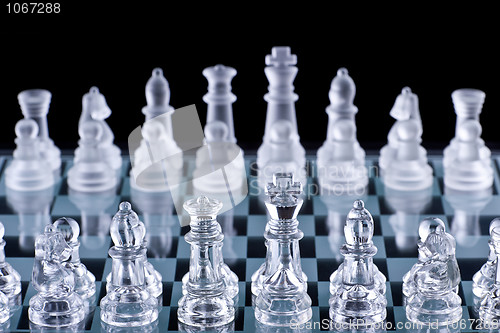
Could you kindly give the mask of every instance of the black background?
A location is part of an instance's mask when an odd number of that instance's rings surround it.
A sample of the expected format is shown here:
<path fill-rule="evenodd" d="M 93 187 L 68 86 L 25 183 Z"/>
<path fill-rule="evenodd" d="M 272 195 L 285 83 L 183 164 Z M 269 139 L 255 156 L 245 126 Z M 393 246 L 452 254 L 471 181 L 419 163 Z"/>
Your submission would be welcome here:
<path fill-rule="evenodd" d="M 162 67 L 171 89 L 171 105 L 177 108 L 195 103 L 204 125 L 207 107 L 202 100 L 208 84 L 201 73 L 204 68 L 219 63 L 237 68 L 238 73 L 233 82 L 233 92 L 239 97 L 234 106 L 235 131 L 238 142 L 244 149 L 257 149 L 265 130 L 266 103 L 263 99 L 268 83 L 264 73 L 264 59 L 273 46 L 288 45 L 298 57 L 299 72 L 295 81 L 295 90 L 300 96 L 296 104 L 299 133 L 306 148 L 315 150 L 326 138 L 328 94 L 331 81 L 339 67 L 347 67 L 357 86 L 356 104 L 359 109 L 357 116 L 358 138 L 363 147 L 376 150 L 383 145 L 393 121 L 389 112 L 402 87 L 409 86 L 419 97 L 424 128 L 423 145 L 431 149 L 442 149 L 454 135 L 455 119 L 450 93 L 457 88 L 477 88 L 485 91 L 487 95 L 481 118 L 483 137 L 492 149 L 500 148 L 500 136 L 497 129 L 500 109 L 499 80 L 498 26 L 494 11 L 469 3 L 466 7 L 449 6 L 443 8 L 374 3 L 369 6 L 362 3 L 321 5 L 313 2 L 296 6 L 289 2 L 235 2 L 177 3 L 169 1 L 114 2 L 113 1 L 61 1 L 61 14 L 7 14 L 6 0 L 0 7 L 0 74 L 1 96 L 0 147 L 13 148 L 15 122 L 22 117 L 16 95 L 24 89 L 43 88 L 50 90 L 53 96 L 48 119 L 50 135 L 60 148 L 75 148 L 78 140 L 77 125 L 81 110 L 81 97 L 95 84 L 105 96 L 113 113 L 108 122 L 114 131 L 117 143 L 125 149 L 128 134 L 145 120 L 140 108 L 146 104 L 144 89 L 154 67 Z"/>

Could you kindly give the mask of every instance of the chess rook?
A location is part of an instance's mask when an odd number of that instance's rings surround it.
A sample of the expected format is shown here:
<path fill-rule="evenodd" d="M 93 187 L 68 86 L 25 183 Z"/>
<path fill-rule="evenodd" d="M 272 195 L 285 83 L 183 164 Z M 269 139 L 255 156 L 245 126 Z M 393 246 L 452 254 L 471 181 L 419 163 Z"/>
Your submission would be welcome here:
<path fill-rule="evenodd" d="M 225 66 L 220 64 L 213 67 L 209 67 L 203 70 L 203 74 L 208 81 L 208 93 L 203 96 L 203 100 L 207 103 L 207 126 L 215 124 L 225 133 L 223 141 L 236 143 L 236 138 L 234 132 L 234 128 L 232 104 L 236 101 L 236 97 L 231 91 L 231 81 L 237 73 L 234 68 Z M 212 141 L 208 136 L 206 141 Z"/>
<path fill-rule="evenodd" d="M 60 176 L 61 158 L 60 150 L 55 145 L 49 136 L 47 118 L 52 95 L 49 91 L 41 89 L 32 89 L 30 90 L 25 90 L 18 94 L 18 99 L 22 113 L 25 118 L 32 119 L 37 123 L 39 129 L 38 134 L 40 149 L 42 157 L 49 163 L 56 179 Z"/>
<path fill-rule="evenodd" d="M 307 280 L 303 279 L 304 274 L 301 267 L 299 245 L 299 240 L 303 238 L 303 233 L 298 228 L 297 216 L 304 200 L 297 198 L 302 192 L 302 185 L 298 182 L 294 182 L 292 173 L 278 174 L 273 175 L 274 181 L 267 186 L 266 191 L 268 198 L 265 203 L 270 217 L 264 236 L 266 240 L 267 251 L 262 284 L 260 292 L 255 300 L 255 318 L 262 324 L 273 326 L 289 326 L 293 324 L 304 324 L 312 318 L 311 300 L 307 293 Z M 255 273 L 252 277 L 252 284 L 256 283 L 254 279 Z M 258 279 L 261 272 L 257 272 Z"/>
<path fill-rule="evenodd" d="M 235 315 L 234 303 L 227 289 L 232 287 L 226 284 L 222 272 L 223 259 L 222 252 L 222 244 L 224 237 L 219 224 L 215 219 L 222 206 L 222 202 L 203 196 L 184 202 L 184 209 L 190 214 L 190 231 L 186 234 L 185 239 L 191 246 L 189 277 L 185 287 L 186 293 L 181 298 L 178 303 L 179 308 L 177 314 L 179 322 L 194 327 L 210 328 L 223 326 L 233 322 Z"/>

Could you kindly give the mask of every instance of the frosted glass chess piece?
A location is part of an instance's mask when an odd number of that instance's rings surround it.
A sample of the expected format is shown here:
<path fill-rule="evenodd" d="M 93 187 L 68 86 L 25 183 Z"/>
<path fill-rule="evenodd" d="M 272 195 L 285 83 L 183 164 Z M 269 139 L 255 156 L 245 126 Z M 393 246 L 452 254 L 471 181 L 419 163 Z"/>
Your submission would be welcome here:
<path fill-rule="evenodd" d="M 83 248 L 91 249 L 93 250 L 107 245 L 108 240 L 109 230 L 111 222 L 111 214 L 107 211 L 111 206 L 115 204 L 116 198 L 116 191 L 114 188 L 106 191 L 96 192 L 82 192 L 71 189 L 68 190 L 68 197 L 72 204 L 73 204 L 79 209 L 81 218 L 80 239 Z"/>
<path fill-rule="evenodd" d="M 455 159 L 459 149 L 458 144 L 458 138 L 459 128 L 466 122 L 470 120 L 475 121 L 479 123 L 479 118 L 486 96 L 484 92 L 476 89 L 457 89 L 452 94 L 452 99 L 457 119 L 456 120 L 455 137 L 451 140 L 449 145 L 443 150 L 443 165 L 445 168 Z M 489 159 L 491 155 L 490 150 L 484 145 L 484 141 L 479 137 L 477 144 L 480 152 L 480 159 Z"/>
<path fill-rule="evenodd" d="M 144 251 L 144 256 L 140 253 L 141 257 L 136 261 L 143 259 L 141 264 L 144 271 L 144 286 L 148 293 L 157 300 L 159 310 L 161 310 L 163 299 L 162 295 L 163 291 L 162 278 L 161 274 L 155 270 L 154 266 L 147 260 L 147 244 L 144 234 L 141 247 Z M 143 222 L 139 220 L 137 213 L 131 209 L 130 203 L 126 202 L 122 202 L 120 205 L 120 209 L 113 218 L 112 226 L 118 224 L 122 223 L 125 221 L 132 226 L 139 225 L 143 228 L 145 228 Z M 112 282 L 113 276 L 113 271 L 105 277 L 107 282 L 106 287 L 108 294 L 112 288 L 120 288 L 116 284 Z"/>
<path fill-rule="evenodd" d="M 457 242 L 461 247 L 470 248 L 474 247 L 479 241 L 481 238 L 481 231 L 480 222 L 481 212 L 492 199 L 493 189 L 492 187 L 483 190 L 473 191 L 463 191 L 451 189 L 445 186 L 443 196 L 453 209 L 453 218 L 451 222 L 450 232 L 455 238 Z"/>
<path fill-rule="evenodd" d="M 52 223 L 50 214 L 51 206 L 54 196 L 54 185 L 45 189 L 37 191 L 16 191 L 6 187 L 7 204 L 18 214 L 19 222 L 18 226 L 19 238 L 19 246 L 20 250 L 32 256 L 36 237 L 43 233 L 45 225 Z"/>
<path fill-rule="evenodd" d="M 173 212 L 174 205 L 171 193 L 167 191 L 161 192 L 154 192 L 142 191 L 135 188 L 131 188 L 131 201 L 139 210 L 143 218 L 143 221 L 146 227 L 146 237 L 148 252 L 155 258 L 164 258 L 168 256 L 172 250 L 173 239 L 172 228 L 175 224 Z"/>
<path fill-rule="evenodd" d="M 397 190 L 418 191 L 432 186 L 433 178 L 433 173 L 432 169 L 428 163 L 426 150 L 420 145 L 421 141 L 421 132 L 417 120 L 410 120 L 398 121 L 396 130 L 398 135 L 398 144 L 395 156 L 393 160 L 387 162 L 386 168 L 381 171 L 382 179 L 386 186 Z"/>
<path fill-rule="evenodd" d="M 117 213 L 114 218 L 110 227 L 110 232 L 114 245 L 108 252 L 113 260 L 111 274 L 111 279 L 108 284 L 106 296 L 102 299 L 100 304 L 102 321 L 109 325 L 121 327 L 136 327 L 150 325 L 158 318 L 158 300 L 146 290 L 144 264 L 146 260 L 146 249 L 143 245 L 146 231 L 143 223 L 139 221 L 136 214 L 131 209 L 131 205 L 127 202 L 122 202 Z"/>
<path fill-rule="evenodd" d="M 432 200 L 432 187 L 428 187 L 422 190 L 414 191 L 403 191 L 385 187 L 384 189 L 385 201 L 388 207 L 393 211 L 389 218 L 389 223 L 394 233 L 396 246 L 401 253 L 409 254 L 414 253 L 417 247 L 418 237 L 418 230 L 421 219 L 420 216 L 431 204 Z"/>
<path fill-rule="evenodd" d="M 87 120 L 79 129 L 80 138 L 79 143 L 79 156 L 72 167 L 68 170 L 68 184 L 69 188 L 82 192 L 100 192 L 116 188 L 117 184 L 117 178 L 114 171 L 110 167 L 102 158 L 98 147 L 102 133 L 102 126 L 98 121 L 92 120 Z"/>
<path fill-rule="evenodd" d="M 120 177 L 122 163 L 121 152 L 119 148 L 113 143 L 114 139 L 114 134 L 106 120 L 111 114 L 111 110 L 107 105 L 105 97 L 99 91 L 98 87 L 91 87 L 89 92 L 84 95 L 82 99 L 82 113 L 79 122 L 79 127 L 83 126 L 84 123 L 90 120 L 95 120 L 101 124 L 102 133 L 100 137 L 98 146 L 100 153 L 101 159 L 107 163 L 111 169 L 115 171 L 117 177 Z M 75 164 L 78 160 L 79 156 L 79 148 L 75 152 Z"/>
<path fill-rule="evenodd" d="M 232 104 L 236 101 L 236 97 L 231 91 L 231 82 L 237 73 L 237 72 L 234 68 L 218 64 L 220 65 L 206 68 L 203 70 L 203 74 L 206 78 L 208 82 L 208 93 L 203 96 L 203 100 L 207 103 L 207 125 L 213 122 L 222 123 L 227 133 L 226 141 L 236 143 L 234 128 Z"/>
<path fill-rule="evenodd" d="M 53 176 L 56 181 L 60 179 L 61 157 L 61 153 L 49 136 L 48 131 L 47 115 L 49 110 L 52 95 L 49 91 L 41 89 L 32 89 L 30 90 L 25 90 L 18 94 L 18 99 L 23 116 L 26 118 L 34 120 L 37 124 L 39 129 L 37 133 L 41 155 L 44 160 L 49 163 L 50 167 L 53 172 Z"/>
<path fill-rule="evenodd" d="M 238 281 L 239 281 L 238 277 L 223 260 L 219 265 L 220 267 L 221 275 L 225 285 L 225 291 L 228 296 L 232 298 L 234 303 L 236 303 L 239 290 Z M 184 295 L 188 293 L 187 286 L 189 282 L 190 271 L 183 276 L 182 281 L 182 290 Z M 210 199 L 215 203 L 218 203 L 222 208 L 224 204 L 230 204 L 230 202 L 224 202 L 215 198 Z M 218 211 L 213 213 L 214 219 L 216 219 L 217 224 L 220 226 L 217 215 Z M 225 242 L 227 241 L 226 234 L 223 235 Z M 206 196 L 200 196 L 200 198 L 204 198 Z M 224 244 L 224 248 L 227 246 Z M 222 251 L 221 254 L 222 257 Z"/>
<path fill-rule="evenodd" d="M 373 219 L 371 215 L 364 207 L 363 201 L 357 199 L 353 204 L 353 208 L 348 214 L 344 228 L 346 243 L 341 247 L 341 252 L 345 259 L 341 267 L 342 273 L 342 279 L 339 287 L 335 288 L 329 303 L 330 307 L 329 314 L 332 321 L 338 323 L 359 326 L 371 326 L 384 321 L 386 317 L 385 278 L 376 268 L 373 262 L 373 256 L 378 252 L 372 241 L 374 229 Z"/>
<path fill-rule="evenodd" d="M 17 146 L 13 154 L 13 160 L 7 167 L 5 171 L 5 177 L 6 187 L 16 191 L 36 191 L 45 189 L 53 186 L 55 182 L 53 172 L 50 165 L 46 159 L 42 158 L 39 140 L 37 136 L 39 129 L 37 123 L 31 119 L 22 119 L 15 125 L 16 138 L 15 142 Z"/>
<path fill-rule="evenodd" d="M 273 183 L 268 184 L 266 191 L 268 198 L 265 203 L 270 216 L 264 235 L 267 249 L 265 267 L 261 289 L 255 300 L 255 317 L 261 324 L 276 326 L 289 326 L 293 323 L 302 324 L 310 320 L 312 316 L 311 300 L 307 293 L 307 284 L 301 266 L 299 244 L 299 240 L 303 238 L 303 233 L 298 228 L 297 216 L 304 200 L 297 197 L 302 191 L 302 185 L 298 182 L 294 182 L 293 175 L 288 173 L 278 173 L 273 176 Z M 252 285 L 258 282 L 254 279 L 255 273 L 252 277 Z"/>
<path fill-rule="evenodd" d="M 96 303 L 96 290 L 95 277 L 81 261 L 79 253 L 80 243 L 78 239 L 80 232 L 80 228 L 77 221 L 71 218 L 62 217 L 58 219 L 53 223 L 53 227 L 64 236 L 66 243 L 71 247 L 72 251 L 70 258 L 64 263 L 65 267 L 73 273 L 75 282 L 74 292 L 80 295 L 84 303 L 86 314 L 90 314 L 94 311 Z"/>
<path fill-rule="evenodd" d="M 481 302 L 480 301 L 479 316 L 483 323 L 491 325 L 498 325 L 498 321 L 500 320 L 500 279 L 499 270 L 500 261 L 498 260 L 500 253 L 500 220 L 497 219 L 493 220 L 490 226 L 490 255 L 488 261 L 474 277 L 484 272 L 488 275 L 493 273 L 493 281 L 486 279 L 486 275 L 483 275 L 483 279 L 477 279 L 483 283 L 483 288 L 479 288 L 474 279 L 473 292 L 479 292 L 483 293 L 485 288 L 489 288 L 489 289 Z M 495 257 L 489 266 L 488 264 L 493 256 Z"/>
<path fill-rule="evenodd" d="M 499 252 L 497 248 L 500 244 L 498 239 L 493 239 L 500 234 L 495 234 L 493 230 L 500 230 L 500 218 L 496 218 L 491 221 L 489 228 L 490 238 L 488 242 L 489 250 L 488 258 L 479 271 L 474 274 L 473 278 L 472 291 L 474 295 L 476 305 L 493 289 L 497 272 L 497 252 Z"/>
<path fill-rule="evenodd" d="M 179 321 L 184 324 L 195 327 L 212 328 L 226 325 L 232 322 L 235 317 L 234 304 L 232 298 L 226 291 L 227 286 L 223 277 L 221 268 L 223 264 L 222 249 L 222 244 L 224 237 L 216 217 L 222 206 L 220 201 L 202 196 L 189 200 L 184 203 L 184 209 L 190 214 L 190 231 L 186 234 L 185 239 L 191 246 L 189 277 L 186 286 L 186 294 L 182 296 L 178 303 L 179 308 L 177 313 Z"/>
<path fill-rule="evenodd" d="M 350 210 L 346 217 L 343 230 L 343 234 L 347 233 L 346 228 L 350 228 L 353 224 L 362 219 L 367 223 L 370 224 L 372 229 L 374 224 L 372 216 L 365 208 L 362 200 L 355 200 L 356 205 L 357 206 Z M 340 264 L 337 270 L 332 273 L 330 277 L 330 295 L 337 295 L 344 282 L 344 269 L 346 269 L 346 260 Z M 372 271 L 374 285 L 379 294 L 385 295 L 386 291 L 386 277 L 381 273 L 376 265 L 372 262 L 370 269 L 371 273 Z M 340 254 L 345 255 L 345 246 L 340 246 Z M 359 208 L 360 203 L 363 203 L 363 207 Z M 352 199 L 349 205 L 352 208 Z M 348 262 L 349 266 L 352 263 Z"/>
<path fill-rule="evenodd" d="M 78 325 L 83 322 L 85 315 L 85 311 L 84 304 L 80 296 L 74 291 L 75 285 L 75 279 L 74 274 L 70 269 L 66 268 L 65 262 L 69 259 L 73 251 L 71 247 L 67 244 L 62 234 L 56 231 L 55 226 L 49 225 L 46 228 L 44 233 L 37 237 L 35 245 L 35 256 L 32 277 L 32 286 L 39 292 L 29 300 L 29 304 L 28 315 L 31 322 L 37 326 L 58 328 Z"/>
<path fill-rule="evenodd" d="M 432 245 L 426 244 L 426 240 L 431 233 L 435 233 L 436 229 L 445 230 L 445 225 L 443 221 L 438 218 L 427 218 L 422 221 L 419 226 L 418 229 L 419 240 L 417 244 L 418 248 L 418 262 L 412 266 L 412 268 L 403 277 L 403 284 L 402 288 L 404 301 L 405 304 L 408 298 L 417 292 L 417 273 L 431 260 L 433 255 L 428 248 L 428 247 Z M 454 293 L 458 293 L 460 279 L 452 279 Z M 452 258 L 450 261 L 452 267 L 458 267 L 456 260 Z"/>
<path fill-rule="evenodd" d="M 337 75 L 332 81 L 329 96 L 331 104 L 325 109 L 329 117 L 327 139 L 318 150 L 317 154 L 318 172 L 319 181 L 321 187 L 333 189 L 339 187 L 347 188 L 347 192 L 353 192 L 367 186 L 368 182 L 368 176 L 365 164 L 365 153 L 359 144 L 356 137 L 356 133 L 355 114 L 359 111 L 353 103 L 356 90 L 355 84 L 349 75 L 347 69 L 341 68 L 337 71 Z"/>
<path fill-rule="evenodd" d="M 468 191 L 476 191 L 490 188 L 493 184 L 494 175 L 489 149 L 485 146 L 480 137 L 482 131 L 481 126 L 477 120 L 465 120 L 457 128 L 456 137 L 454 143 L 455 150 L 448 150 L 444 158 L 444 182 L 445 186 L 455 190 Z M 488 150 L 487 154 L 483 151 Z"/>
<path fill-rule="evenodd" d="M 422 136 L 422 124 L 420 114 L 418 96 L 412 92 L 409 87 L 404 87 L 400 95 L 397 96 L 395 103 L 389 114 L 396 120 L 396 121 L 391 128 L 388 135 L 388 143 L 380 150 L 379 165 L 381 170 L 385 170 L 391 161 L 396 158 L 399 140 L 398 127 L 400 121 L 414 120 L 418 128 L 419 136 Z"/>
<path fill-rule="evenodd" d="M 425 325 L 432 322 L 437 326 L 450 325 L 460 320 L 462 316 L 461 300 L 457 293 L 460 280 L 460 273 L 455 254 L 456 243 L 453 237 L 445 231 L 443 222 L 436 218 L 430 218 L 422 221 L 419 231 L 421 242 L 419 246 L 419 261 L 403 279 L 403 293 L 407 296 L 406 303 L 406 316 L 412 322 Z"/>
<path fill-rule="evenodd" d="M 155 68 L 152 73 L 151 77 L 146 84 L 146 94 L 147 106 L 143 107 L 142 112 L 146 118 L 142 130 L 142 139 L 139 146 L 132 154 L 132 168 L 130 172 L 130 176 L 131 186 L 150 191 L 164 191 L 180 183 L 180 178 L 182 177 L 183 159 L 183 154 L 181 150 L 174 139 L 172 125 L 172 115 L 175 109 L 169 105 L 170 97 L 170 90 L 168 82 L 163 75 L 162 68 Z"/>
<path fill-rule="evenodd" d="M 291 51 L 290 47 L 273 47 L 271 55 L 267 55 L 265 73 L 269 82 L 268 92 L 264 97 L 268 104 L 263 142 L 257 152 L 257 161 L 261 186 L 265 188 L 272 180 L 273 174 L 277 172 L 292 172 L 304 185 L 306 180 L 305 169 L 306 160 L 305 155 L 305 150 L 301 144 L 298 133 L 295 108 L 295 101 L 298 100 L 298 95 L 294 93 L 293 83 L 298 71 L 296 66 L 297 58 Z"/>
<path fill-rule="evenodd" d="M 21 277 L 19 273 L 6 261 L 5 254 L 5 249 L 6 243 L 3 238 L 5 233 L 4 225 L 0 221 L 0 293 L 3 293 L 8 299 L 8 305 L 13 311 L 16 307 L 20 306 L 22 301 L 21 296 Z M 1 304 L 0 307 L 0 312 L 2 312 L 1 308 Z M 0 300 L 0 305 L 2 302 L 2 300 Z M 0 317 L 2 317 L 0 313 Z M 0 323 L 2 320 L 0 319 Z"/>

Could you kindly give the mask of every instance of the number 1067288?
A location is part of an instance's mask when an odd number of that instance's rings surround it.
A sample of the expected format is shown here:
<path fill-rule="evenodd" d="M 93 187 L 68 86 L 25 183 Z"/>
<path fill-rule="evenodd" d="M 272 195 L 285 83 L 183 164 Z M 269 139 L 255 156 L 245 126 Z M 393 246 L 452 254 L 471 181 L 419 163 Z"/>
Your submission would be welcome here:
<path fill-rule="evenodd" d="M 61 7 L 60 3 L 42 3 L 34 2 L 26 3 L 28 2 L 22 3 L 16 3 L 18 2 L 10 3 L 10 2 L 6 4 L 7 8 L 9 14 L 57 14 L 61 12 Z"/>

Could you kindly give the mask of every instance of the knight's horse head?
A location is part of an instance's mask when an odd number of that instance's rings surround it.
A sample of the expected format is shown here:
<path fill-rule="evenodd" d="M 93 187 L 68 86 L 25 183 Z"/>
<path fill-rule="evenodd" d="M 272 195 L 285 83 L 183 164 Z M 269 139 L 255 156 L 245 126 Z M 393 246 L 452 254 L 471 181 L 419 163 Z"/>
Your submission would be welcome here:
<path fill-rule="evenodd" d="M 54 262 L 61 262 L 65 261 L 69 259 L 72 253 L 72 248 L 68 244 L 65 239 L 62 233 L 58 232 L 52 225 L 46 227 L 44 234 L 37 237 L 35 244 L 35 258 L 39 260 L 44 260 Z"/>
<path fill-rule="evenodd" d="M 102 95 L 97 87 L 92 87 L 88 93 L 83 96 L 82 101 L 82 107 L 83 111 L 89 114 L 93 120 L 103 120 L 107 118 L 111 115 L 111 111 L 106 102 L 104 95 Z"/>

